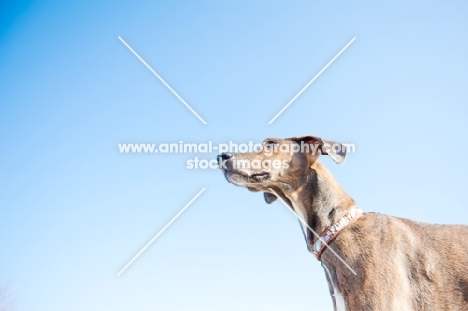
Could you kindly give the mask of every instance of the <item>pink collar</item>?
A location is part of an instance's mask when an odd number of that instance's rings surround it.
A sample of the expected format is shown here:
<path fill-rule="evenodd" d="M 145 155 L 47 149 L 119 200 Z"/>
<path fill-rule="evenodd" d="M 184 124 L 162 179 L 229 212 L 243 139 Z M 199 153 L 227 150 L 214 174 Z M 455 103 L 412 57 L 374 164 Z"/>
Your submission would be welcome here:
<path fill-rule="evenodd" d="M 320 236 L 320 237 L 314 244 L 313 249 L 313 253 L 320 262 L 321 256 L 327 247 L 331 245 L 331 244 L 337 237 L 343 229 L 344 229 L 359 218 L 364 214 L 365 214 L 362 210 L 357 207 L 353 207 L 353 208 L 333 225 L 324 230 Z"/>

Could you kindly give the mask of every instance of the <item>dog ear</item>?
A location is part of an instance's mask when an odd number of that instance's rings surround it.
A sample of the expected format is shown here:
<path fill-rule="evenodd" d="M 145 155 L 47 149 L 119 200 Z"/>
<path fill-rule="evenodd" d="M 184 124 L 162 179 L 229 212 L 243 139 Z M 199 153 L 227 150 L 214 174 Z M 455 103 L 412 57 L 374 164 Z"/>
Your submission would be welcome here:
<path fill-rule="evenodd" d="M 328 155 L 338 164 L 343 164 L 345 161 L 347 153 L 347 147 L 340 143 L 333 141 L 331 141 L 323 140 L 322 150 L 322 154 Z"/>
<path fill-rule="evenodd" d="M 309 151 L 311 153 L 312 159 L 311 163 L 317 159 L 318 155 L 318 151 L 324 155 L 329 155 L 333 159 L 335 163 L 339 164 L 343 164 L 346 158 L 347 148 L 342 144 L 334 141 L 324 140 L 318 137 L 312 136 L 298 136 L 291 139 L 301 146 L 304 144 L 309 144 L 311 147 Z"/>
<path fill-rule="evenodd" d="M 277 199 L 277 197 L 273 194 L 268 192 L 264 192 L 264 198 L 266 203 L 269 204 L 270 204 L 276 201 Z"/>

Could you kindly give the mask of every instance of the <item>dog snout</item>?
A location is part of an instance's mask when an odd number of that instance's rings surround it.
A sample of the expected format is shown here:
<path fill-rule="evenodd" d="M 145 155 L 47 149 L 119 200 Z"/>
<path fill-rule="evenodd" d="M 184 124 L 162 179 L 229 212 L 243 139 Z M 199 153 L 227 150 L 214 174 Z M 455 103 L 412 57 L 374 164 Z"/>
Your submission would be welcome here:
<path fill-rule="evenodd" d="M 229 164 L 226 162 L 233 157 L 233 154 L 229 153 L 222 153 L 217 156 L 217 160 L 218 164 L 221 169 L 225 169 L 228 167 L 225 165 Z"/>
<path fill-rule="evenodd" d="M 233 157 L 233 154 L 231 153 L 223 153 L 217 156 L 218 163 L 220 160 L 224 161 L 228 160 Z"/>

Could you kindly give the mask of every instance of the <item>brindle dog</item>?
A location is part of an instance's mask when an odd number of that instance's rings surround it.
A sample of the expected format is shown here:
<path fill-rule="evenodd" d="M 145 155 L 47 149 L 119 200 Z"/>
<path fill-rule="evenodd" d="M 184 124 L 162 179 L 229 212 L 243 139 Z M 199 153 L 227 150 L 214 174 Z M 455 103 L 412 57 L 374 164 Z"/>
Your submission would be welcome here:
<path fill-rule="evenodd" d="M 468 310 L 468 226 L 427 224 L 375 213 L 366 213 L 344 228 L 329 245 L 356 273 L 347 268 L 332 251 L 325 249 L 320 259 L 326 275 L 333 301 L 336 310 L 359 311 L 411 311 Z M 263 143 L 263 148 L 258 152 L 232 154 L 224 153 L 218 156 L 218 160 L 227 180 L 231 183 L 255 191 L 262 191 L 266 202 L 270 204 L 279 197 L 308 224 L 303 227 L 308 249 L 313 251 L 318 238 L 310 229 L 319 233 L 326 232 L 356 207 L 355 201 L 343 190 L 323 164 L 317 160 L 320 155 L 328 155 L 339 164 L 343 163 L 346 155 L 343 145 L 311 136 L 305 136 L 286 139 L 268 138 Z M 311 147 L 294 152 L 300 145 Z"/>

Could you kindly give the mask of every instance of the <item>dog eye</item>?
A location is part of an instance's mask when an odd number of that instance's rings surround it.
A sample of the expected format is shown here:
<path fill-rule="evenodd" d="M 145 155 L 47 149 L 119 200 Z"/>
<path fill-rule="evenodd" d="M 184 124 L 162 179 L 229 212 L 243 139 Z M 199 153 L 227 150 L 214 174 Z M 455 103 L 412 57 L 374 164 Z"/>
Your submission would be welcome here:
<path fill-rule="evenodd" d="M 269 141 L 264 143 L 264 148 L 268 150 L 272 149 L 277 143 L 273 141 Z"/>

